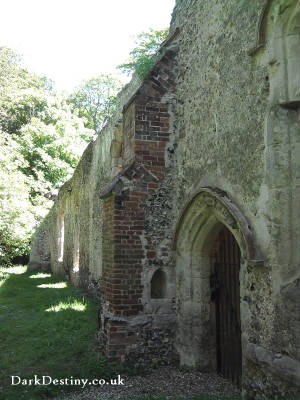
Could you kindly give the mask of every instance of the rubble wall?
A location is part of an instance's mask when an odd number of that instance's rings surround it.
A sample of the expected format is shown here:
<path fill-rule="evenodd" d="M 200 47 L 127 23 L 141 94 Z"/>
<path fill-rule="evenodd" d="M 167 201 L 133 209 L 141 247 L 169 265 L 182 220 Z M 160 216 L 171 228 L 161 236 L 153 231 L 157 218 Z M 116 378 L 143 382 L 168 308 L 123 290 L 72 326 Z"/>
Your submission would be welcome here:
<path fill-rule="evenodd" d="M 76 285 L 91 291 L 99 300 L 99 348 L 112 360 L 121 360 L 139 367 L 177 362 L 206 371 L 216 371 L 215 322 L 212 315 L 209 256 L 217 233 L 224 226 L 232 233 L 241 251 L 240 276 L 240 307 L 242 354 L 242 388 L 247 398 L 289 398 L 299 392 L 299 215 L 299 80 L 300 69 L 296 55 L 299 48 L 299 0 L 245 1 L 177 0 L 171 23 L 170 35 L 162 47 L 158 62 L 144 82 L 133 81 L 121 95 L 117 113 L 94 142 L 89 144 L 71 180 L 61 188 L 50 219 L 50 247 L 52 272 L 64 275 Z"/>
<path fill-rule="evenodd" d="M 177 78 L 176 139 L 178 144 L 174 172 L 176 180 L 173 217 L 182 240 L 186 239 L 187 246 L 177 245 L 177 300 L 179 324 L 177 347 L 183 361 L 192 365 L 207 357 L 207 342 L 192 339 L 203 329 L 194 325 L 203 312 L 208 325 L 208 312 L 199 309 L 207 306 L 204 300 L 189 293 L 191 287 L 185 274 L 202 264 L 209 246 L 204 244 L 211 231 L 205 230 L 197 221 L 202 220 L 199 214 L 205 205 L 201 199 L 196 209 L 191 202 L 206 188 L 211 188 L 235 205 L 248 223 L 253 240 L 255 261 L 244 252 L 240 273 L 240 281 L 243 364 L 243 386 L 250 397 L 258 393 L 268 395 L 280 394 L 284 396 L 298 391 L 299 357 L 299 310 L 296 289 L 299 285 L 299 160 L 299 68 L 294 61 L 299 48 L 299 1 L 250 1 L 237 0 L 230 2 L 189 0 L 176 2 L 171 29 L 180 28 L 179 49 L 177 59 Z M 219 194 L 211 200 L 213 211 L 203 211 L 208 219 L 213 215 L 233 232 L 242 250 L 243 244 L 238 233 L 216 210 Z M 190 233 L 185 232 L 186 226 L 193 230 L 199 225 L 199 250 L 187 248 Z M 186 221 L 193 218 L 195 226 Z M 226 211 L 232 216 L 230 206 Z M 178 222 L 183 214 L 182 224 Z"/>

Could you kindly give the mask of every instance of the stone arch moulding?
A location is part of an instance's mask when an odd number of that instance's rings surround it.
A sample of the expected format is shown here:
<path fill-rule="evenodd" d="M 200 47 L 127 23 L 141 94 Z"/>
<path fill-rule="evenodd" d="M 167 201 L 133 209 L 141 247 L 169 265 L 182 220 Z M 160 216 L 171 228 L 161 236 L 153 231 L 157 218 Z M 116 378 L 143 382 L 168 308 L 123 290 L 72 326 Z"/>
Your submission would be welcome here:
<path fill-rule="evenodd" d="M 254 243 L 254 238 L 250 227 L 245 217 L 238 207 L 235 205 L 225 192 L 217 188 L 203 187 L 191 196 L 191 198 L 186 204 L 181 214 L 176 227 L 173 243 L 173 249 L 180 254 L 182 250 L 192 250 L 194 241 L 210 219 L 217 220 L 228 228 L 232 232 L 240 247 L 242 258 L 246 260 L 248 264 L 253 266 L 260 265 L 264 265 L 264 261 Z"/>
<path fill-rule="evenodd" d="M 249 55 L 251 55 L 257 51 L 261 47 L 265 46 L 266 42 L 266 30 L 267 18 L 270 7 L 272 0 L 267 0 L 262 12 L 258 21 L 258 24 L 256 36 L 256 42 L 255 47 L 250 50 L 249 51 Z"/>
<path fill-rule="evenodd" d="M 254 47 L 249 52 L 249 56 L 253 54 L 260 48 L 265 46 L 267 42 L 267 27 L 269 14 L 271 7 L 275 4 L 275 0 L 267 0 L 259 18 L 256 36 L 256 43 Z M 290 22 L 293 18 L 298 12 L 299 8 L 298 0 L 279 0 L 276 5 L 277 9 L 277 18 L 283 15 L 287 9 L 288 11 L 289 9 L 288 18 L 285 17 L 283 23 L 279 24 L 277 29 L 281 29 L 286 30 Z"/>
<path fill-rule="evenodd" d="M 248 51 L 249 55 L 254 57 L 256 63 L 266 66 L 268 70 L 268 77 L 270 81 L 270 102 L 279 105 L 284 108 L 298 110 L 300 103 L 300 69 L 299 58 L 300 40 L 299 36 L 300 30 L 300 4 L 298 0 L 268 0 L 262 13 L 259 21 L 256 46 L 252 49 Z"/>

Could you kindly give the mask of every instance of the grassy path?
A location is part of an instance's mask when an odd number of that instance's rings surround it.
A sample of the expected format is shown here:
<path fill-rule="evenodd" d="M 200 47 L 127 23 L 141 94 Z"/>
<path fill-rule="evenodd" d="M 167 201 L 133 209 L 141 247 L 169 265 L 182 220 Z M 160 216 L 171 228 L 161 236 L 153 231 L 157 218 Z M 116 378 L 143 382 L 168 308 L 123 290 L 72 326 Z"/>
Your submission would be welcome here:
<path fill-rule="evenodd" d="M 89 378 L 93 377 L 108 377 L 113 373 L 105 361 L 100 359 L 94 347 L 94 336 L 96 331 L 97 313 L 96 305 L 81 296 L 78 290 L 57 278 L 45 273 L 27 273 L 25 267 L 15 267 L 11 268 L 0 268 L 0 399 L 11 400 L 21 399 L 28 400 L 49 398 L 63 390 L 72 388 L 52 385 L 46 386 L 37 386 L 11 385 L 12 375 L 27 379 L 34 378 L 34 375 L 43 376 L 47 375 L 57 379 L 69 377 Z M 15 383 L 19 382 L 16 377 Z"/>

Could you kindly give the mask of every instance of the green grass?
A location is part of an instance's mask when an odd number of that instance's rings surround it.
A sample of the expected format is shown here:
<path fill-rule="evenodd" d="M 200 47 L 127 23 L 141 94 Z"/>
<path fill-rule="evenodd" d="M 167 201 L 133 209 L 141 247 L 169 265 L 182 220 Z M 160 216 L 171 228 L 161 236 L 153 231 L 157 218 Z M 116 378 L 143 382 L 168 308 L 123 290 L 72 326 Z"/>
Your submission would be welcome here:
<path fill-rule="evenodd" d="M 182 397 L 176 397 L 172 399 L 174 400 L 242 400 L 242 396 L 232 396 L 228 397 L 211 395 L 200 395 L 202 396 Z M 145 396 L 135 397 L 134 400 L 167 400 L 166 397 L 162 396 L 153 396 L 149 395 L 151 396 Z M 127 398 L 123 398 L 120 400 L 132 400 L 131 398 L 125 397 Z"/>
<path fill-rule="evenodd" d="M 72 386 L 11 386 L 11 375 L 19 376 L 23 379 L 29 379 L 35 376 L 50 376 L 58 379 L 70 377 L 79 378 L 107 378 L 115 375 L 116 369 L 112 369 L 96 350 L 94 340 L 97 327 L 97 309 L 95 304 L 90 300 L 83 297 L 78 290 L 56 277 L 43 273 L 27 273 L 25 267 L 17 267 L 9 268 L 0 268 L 0 355 L 1 362 L 0 379 L 0 399 L 11 400 L 22 400 L 45 399 L 57 395 L 64 389 L 72 390 Z"/>
<path fill-rule="evenodd" d="M 27 273 L 25 267 L 18 266 L 11 268 L 0 267 L 0 400 L 40 400 L 52 398 L 68 390 L 80 390 L 78 386 L 11 386 L 11 375 L 19 376 L 23 379 L 32 379 L 35 375 L 52 377 L 53 379 L 78 378 L 90 379 L 99 378 L 107 379 L 116 375 L 122 371 L 118 368 L 109 366 L 105 359 L 100 356 L 96 348 L 94 340 L 97 327 L 97 308 L 93 301 L 82 296 L 78 290 L 60 279 L 44 273 Z M 173 400 L 241 400 L 236 396 L 214 396 L 205 395 L 182 397 L 178 396 Z M 166 400 L 166 396 L 156 396 L 146 395 L 133 398 L 137 400 Z M 129 396 L 122 400 L 133 400 Z"/>
<path fill-rule="evenodd" d="M 175 397 L 171 399 L 173 400 L 246 400 L 240 395 L 225 396 L 209 395 L 198 395 L 200 396 L 184 397 Z M 145 396 L 141 396 L 132 398 L 132 397 L 119 398 L 119 396 L 116 400 L 166 400 L 168 399 L 164 396 L 157 396 L 147 395 Z M 288 398 L 285 397 L 284 400 L 298 400 L 298 397 Z M 274 400 L 274 398 L 270 398 L 267 400 Z M 265 397 L 264 396 L 261 400 L 265 399 Z"/>

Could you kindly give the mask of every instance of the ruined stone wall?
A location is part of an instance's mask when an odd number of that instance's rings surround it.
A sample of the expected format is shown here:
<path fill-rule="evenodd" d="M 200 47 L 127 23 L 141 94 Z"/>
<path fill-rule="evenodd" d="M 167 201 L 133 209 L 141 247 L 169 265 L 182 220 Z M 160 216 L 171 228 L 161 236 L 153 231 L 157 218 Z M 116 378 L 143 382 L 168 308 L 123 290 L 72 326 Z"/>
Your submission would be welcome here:
<path fill-rule="evenodd" d="M 92 293 L 99 301 L 99 332 L 98 336 L 100 347 L 111 360 L 124 360 L 140 367 L 152 364 L 165 364 L 175 361 L 173 344 L 174 340 L 176 315 L 174 305 L 175 300 L 174 261 L 172 256 L 171 203 L 173 186 L 171 170 L 174 152 L 174 51 L 166 48 L 149 77 L 143 84 L 135 80 L 121 93 L 117 113 L 105 127 L 95 141 L 88 145 L 71 179 L 62 186 L 56 199 L 48 223 L 50 239 L 51 268 L 54 273 L 62 275 L 74 284 Z M 37 246 L 32 247 L 33 255 Z"/>
<path fill-rule="evenodd" d="M 28 266 L 28 271 L 42 270 L 43 271 L 51 271 L 51 265 L 50 261 L 51 257 L 50 250 L 50 235 L 48 223 L 48 219 L 46 219 L 42 225 L 38 227 L 37 231 L 35 233 L 32 238 L 31 245 L 30 258 Z"/>
<path fill-rule="evenodd" d="M 137 78 L 125 87 L 118 97 L 117 112 L 105 127 L 99 136 L 87 146 L 72 178 L 61 187 L 49 221 L 50 231 L 51 267 L 54 273 L 61 274 L 70 279 L 74 284 L 94 291 L 95 296 L 99 285 L 99 280 L 102 274 L 102 240 L 103 204 L 99 196 L 106 184 L 111 181 L 122 167 L 121 149 L 122 143 L 122 109 L 139 86 L 141 81 Z"/>
<path fill-rule="evenodd" d="M 150 75 L 124 109 L 123 116 L 123 126 L 124 144 L 122 152 L 125 167 L 107 187 L 101 195 L 105 203 L 106 211 L 104 218 L 105 241 L 103 275 L 101 290 L 101 299 L 99 341 L 110 359 L 122 359 L 139 367 L 159 363 L 169 363 L 175 360 L 173 345 L 176 316 L 174 308 L 175 291 L 174 278 L 174 261 L 172 257 L 170 203 L 173 185 L 170 174 L 174 149 L 174 72 L 174 51 L 166 51 Z"/>
<path fill-rule="evenodd" d="M 217 233 L 224 227 L 231 232 L 240 249 L 240 306 L 242 357 L 242 386 L 249 399 L 259 396 L 291 396 L 298 391 L 299 359 L 299 204 L 299 70 L 295 55 L 299 45 L 299 0 L 236 0 L 232 1 L 206 0 L 178 0 L 173 14 L 170 36 L 163 45 L 160 59 L 145 82 L 133 82 L 121 96 L 117 113 L 95 141 L 88 146 L 71 180 L 61 188 L 50 219 L 51 270 L 69 278 L 74 284 L 94 291 L 99 301 L 99 326 L 98 337 L 101 350 L 112 360 L 124 360 L 139 367 L 177 361 L 207 371 L 216 370 L 216 328 L 211 301 L 212 297 L 210 256 Z"/>
<path fill-rule="evenodd" d="M 172 29 L 180 28 L 179 50 L 177 58 L 178 71 L 176 119 L 177 123 L 176 136 L 178 143 L 174 173 L 177 179 L 173 205 L 174 221 L 178 220 L 187 203 L 204 187 L 215 188 L 236 205 L 248 222 L 253 238 L 257 261 L 253 263 L 245 253 L 240 274 L 243 359 L 243 384 L 250 396 L 257 392 L 286 394 L 296 389 L 299 370 L 299 311 L 296 290 L 299 286 L 299 164 L 299 68 L 293 61 L 299 49 L 299 23 L 294 20 L 299 14 L 299 1 L 204 1 L 177 1 L 172 23 Z M 191 340 L 195 333 L 194 322 L 200 314 L 199 308 L 204 306 L 203 300 L 191 297 L 178 268 L 177 281 L 179 324 Z M 206 354 L 205 343 L 192 346 L 179 328 L 177 347 L 182 359 L 193 364 L 195 353 Z M 198 258 L 187 251 L 182 255 L 177 255 L 180 265 L 185 262 L 186 271 L 192 268 L 187 262 L 202 262 L 200 248 Z M 186 355 L 187 351 L 191 352 L 190 360 Z M 195 225 L 198 218 L 195 210 Z M 185 251 L 181 246 L 178 251 Z"/>

